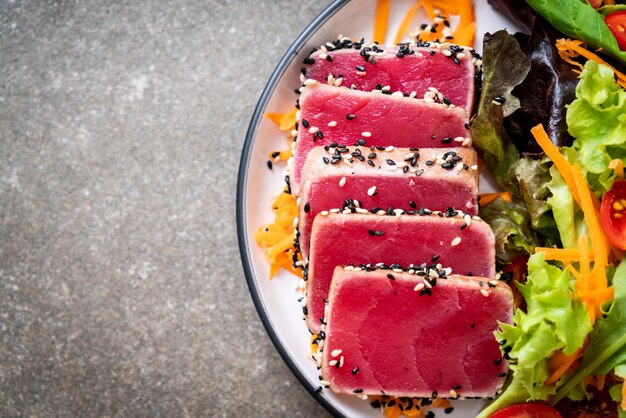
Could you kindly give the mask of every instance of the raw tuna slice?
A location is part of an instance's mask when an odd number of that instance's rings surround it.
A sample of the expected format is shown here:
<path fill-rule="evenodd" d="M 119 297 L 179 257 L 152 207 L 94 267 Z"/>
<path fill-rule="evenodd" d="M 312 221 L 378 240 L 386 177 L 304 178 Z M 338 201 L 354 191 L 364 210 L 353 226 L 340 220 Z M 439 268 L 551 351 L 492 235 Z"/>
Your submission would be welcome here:
<path fill-rule="evenodd" d="M 325 216 L 323 212 L 316 216 L 312 229 L 308 269 L 307 292 L 307 322 L 310 329 L 315 332 L 320 331 L 320 320 L 324 312 L 324 300 L 327 299 L 333 272 L 337 265 L 377 263 L 408 265 L 436 260 L 444 266 L 452 268 L 454 273 L 491 277 L 495 277 L 495 239 L 490 226 L 478 218 L 472 218 L 468 227 L 464 217 L 456 216 L 446 217 L 434 215 L 406 215 L 395 216 L 367 214 L 337 214 L 331 213 Z"/>
<path fill-rule="evenodd" d="M 317 146 L 335 143 L 346 145 L 355 145 L 360 142 L 369 145 L 407 147 L 446 147 L 464 145 L 469 145 L 469 138 L 463 143 L 465 137 L 469 137 L 469 132 L 466 128 L 467 115 L 462 109 L 416 99 L 369 93 L 317 83 L 304 87 L 300 102 L 300 115 L 298 136 L 295 143 L 294 158 L 290 163 L 292 192 L 297 196 L 300 192 L 301 171 L 309 152 Z"/>
<path fill-rule="evenodd" d="M 434 394 L 441 398 L 492 397 L 503 386 L 508 364 L 503 360 L 493 332 L 498 328 L 498 321 L 511 323 L 514 306 L 512 292 L 508 285 L 485 278 L 451 275 L 446 278 L 438 278 L 428 294 L 419 289 L 433 285 L 417 274 L 389 272 L 389 270 L 365 271 L 345 271 L 341 266 L 335 270 L 330 292 L 322 364 L 322 375 L 334 393 L 377 395 L 383 394 L 400 397 L 430 397 Z"/>
<path fill-rule="evenodd" d="M 307 65 L 304 69 L 306 78 L 327 82 L 329 74 L 332 82 L 340 80 L 341 85 L 365 91 L 380 90 L 385 87 L 388 92 L 401 92 L 408 95 L 414 92 L 418 98 L 424 98 L 430 88 L 434 88 L 450 103 L 466 110 L 468 114 L 472 112 L 475 94 L 475 64 L 474 55 L 470 49 L 454 46 L 437 48 L 433 47 L 416 47 L 415 45 L 395 47 L 388 46 L 382 47 L 371 44 L 363 45 L 360 49 L 350 48 L 329 51 L 317 50 L 303 61 Z M 400 48 L 404 51 L 399 59 Z"/>
<path fill-rule="evenodd" d="M 310 152 L 303 171 L 301 201 L 299 219 L 299 242 L 303 257 L 307 257 L 309 253 L 310 234 L 313 220 L 319 212 L 336 208 L 353 211 L 384 211 L 391 207 L 411 211 L 423 208 L 444 212 L 451 207 L 470 215 L 477 215 L 478 174 L 476 168 L 477 154 L 472 148 L 423 148 L 413 151 L 406 148 L 396 148 L 390 151 L 372 150 L 366 147 L 349 147 L 345 153 L 342 148 L 317 147 Z M 328 158 L 335 154 L 352 156 L 350 167 L 346 163 L 330 164 Z M 354 207 L 355 199 L 360 208 Z"/>

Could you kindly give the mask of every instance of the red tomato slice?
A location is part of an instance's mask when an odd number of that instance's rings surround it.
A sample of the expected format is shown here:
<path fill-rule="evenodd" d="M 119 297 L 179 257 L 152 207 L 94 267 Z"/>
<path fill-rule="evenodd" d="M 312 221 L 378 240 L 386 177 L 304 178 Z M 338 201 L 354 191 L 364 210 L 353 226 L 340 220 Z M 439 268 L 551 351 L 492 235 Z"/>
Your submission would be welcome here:
<path fill-rule="evenodd" d="M 551 407 L 545 404 L 539 403 L 527 403 L 523 404 L 516 404 L 503 409 L 490 416 L 490 418 L 562 418 L 561 414 Z"/>
<path fill-rule="evenodd" d="M 603 229 L 611 245 L 622 250 L 626 250 L 626 180 L 617 180 L 609 191 L 604 194 L 602 201 L 600 215 Z"/>
<path fill-rule="evenodd" d="M 605 22 L 615 37 L 619 46 L 620 50 L 626 51 L 626 11 L 620 11 L 609 14 L 605 18 Z"/>

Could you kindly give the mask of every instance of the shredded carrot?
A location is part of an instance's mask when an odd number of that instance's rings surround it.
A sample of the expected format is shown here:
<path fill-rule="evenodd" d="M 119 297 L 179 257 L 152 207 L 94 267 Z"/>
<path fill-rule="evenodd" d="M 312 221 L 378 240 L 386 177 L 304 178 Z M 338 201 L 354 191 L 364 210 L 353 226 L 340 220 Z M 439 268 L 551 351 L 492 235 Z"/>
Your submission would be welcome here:
<path fill-rule="evenodd" d="M 574 200 L 580 205 L 580 199 L 578 194 L 578 190 L 574 182 L 569 162 L 565 158 L 554 144 L 550 140 L 542 125 L 540 124 L 531 129 L 531 133 L 544 152 L 552 161 L 565 181 L 573 195 Z"/>
<path fill-rule="evenodd" d="M 624 88 L 626 88 L 626 75 L 620 72 L 614 67 L 592 52 L 586 49 L 583 42 L 579 40 L 565 39 L 558 39 L 556 42 L 556 46 L 562 59 L 574 66 L 578 67 L 581 72 L 584 66 L 578 62 L 574 60 L 580 56 L 589 59 L 601 64 L 609 66 L 615 73 L 617 77 L 617 82 Z"/>
<path fill-rule="evenodd" d="M 545 260 L 555 260 L 568 263 L 575 262 L 579 261 L 581 257 L 580 250 L 573 248 L 566 248 L 568 249 L 560 248 L 536 247 L 535 250 L 536 253 L 543 252 Z"/>
<path fill-rule="evenodd" d="M 459 10 L 460 20 L 457 28 L 453 36 L 455 44 L 473 46 L 476 27 L 474 12 L 474 8 L 472 0 L 459 0 Z"/>
<path fill-rule="evenodd" d="M 378 402 L 380 405 L 379 409 L 385 418 L 398 418 L 402 417 L 411 418 L 421 418 L 425 417 L 428 410 L 428 406 L 422 406 L 422 399 L 418 398 L 413 399 L 407 398 L 401 398 L 386 396 L 369 396 L 370 403 L 374 403 Z M 441 408 L 450 408 L 451 402 L 447 399 L 436 398 L 429 405 L 430 407 Z M 392 403 L 391 407 L 388 403 Z M 407 408 L 410 404 L 411 408 Z"/>
<path fill-rule="evenodd" d="M 416 2 L 407 12 L 400 25 L 398 28 L 394 41 L 394 44 L 397 44 L 401 42 L 411 23 L 416 12 L 421 6 L 421 2 Z"/>
<path fill-rule="evenodd" d="M 614 159 L 609 163 L 608 167 L 613 170 L 614 170 L 615 173 L 617 178 L 624 178 L 624 165 L 621 159 Z"/>
<path fill-rule="evenodd" d="M 272 113 L 268 112 L 268 113 L 263 114 L 263 116 L 269 119 L 277 125 L 280 126 L 281 119 L 283 116 L 283 114 L 277 113 Z"/>
<path fill-rule="evenodd" d="M 298 208 L 295 199 L 285 191 L 273 199 L 272 204 L 272 210 L 274 214 L 274 221 L 259 228 L 255 233 L 255 240 L 261 247 L 265 249 L 265 254 L 270 266 L 269 278 L 271 278 L 282 268 L 300 277 L 302 276 L 301 270 L 294 268 L 292 264 L 294 255 L 299 258 L 299 254 L 294 245 L 294 227 L 293 222 L 294 218 L 298 216 Z"/>
<path fill-rule="evenodd" d="M 386 36 L 390 6 L 390 0 L 378 0 L 377 3 L 375 15 L 374 27 L 372 40 L 380 44 L 384 44 Z"/>
<path fill-rule="evenodd" d="M 488 193 L 480 194 L 480 204 L 483 206 L 489 203 L 499 197 L 503 199 L 505 202 L 510 203 L 512 202 L 512 197 L 511 193 L 507 192 L 500 192 L 496 193 Z"/>
<path fill-rule="evenodd" d="M 620 406 L 622 409 L 622 410 L 626 411 L 626 382 L 623 382 L 622 389 L 622 399 L 620 405 Z"/>
<path fill-rule="evenodd" d="M 553 370 L 551 375 L 545 383 L 546 387 L 557 383 L 560 378 L 569 370 L 572 365 L 578 358 L 582 352 L 582 347 L 572 354 L 568 355 L 565 354 L 561 351 L 556 352 L 550 359 L 550 370 Z"/>
<path fill-rule="evenodd" d="M 293 107 L 289 112 L 284 114 L 281 119 L 280 122 L 279 129 L 283 131 L 289 131 L 295 128 L 297 108 Z"/>

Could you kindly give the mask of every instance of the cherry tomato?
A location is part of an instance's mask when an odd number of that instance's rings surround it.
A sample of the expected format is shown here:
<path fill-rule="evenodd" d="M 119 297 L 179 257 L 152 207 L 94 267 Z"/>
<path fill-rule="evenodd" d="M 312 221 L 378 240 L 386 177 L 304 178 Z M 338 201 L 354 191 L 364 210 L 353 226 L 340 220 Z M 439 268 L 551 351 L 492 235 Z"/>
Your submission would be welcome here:
<path fill-rule="evenodd" d="M 612 188 L 603 196 L 600 213 L 601 220 L 603 229 L 611 245 L 622 250 L 626 250 L 626 180 L 619 180 L 614 183 Z"/>
<path fill-rule="evenodd" d="M 523 404 L 516 404 L 505 408 L 491 415 L 490 418 L 562 418 L 561 414 L 551 407 L 545 404 L 539 403 L 527 403 Z"/>
<path fill-rule="evenodd" d="M 619 11 L 610 14 L 605 17 L 605 22 L 615 37 L 620 49 L 626 51 L 626 11 Z"/>

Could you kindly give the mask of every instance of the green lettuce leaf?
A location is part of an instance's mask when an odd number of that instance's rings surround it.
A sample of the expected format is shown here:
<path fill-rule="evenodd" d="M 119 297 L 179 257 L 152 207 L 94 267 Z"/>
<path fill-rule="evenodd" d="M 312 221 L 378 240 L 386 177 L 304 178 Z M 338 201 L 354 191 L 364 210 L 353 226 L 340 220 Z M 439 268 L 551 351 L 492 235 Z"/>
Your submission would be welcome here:
<path fill-rule="evenodd" d="M 550 171 L 551 179 L 547 186 L 550 191 L 552 196 L 547 199 L 547 203 L 551 210 L 555 221 L 563 248 L 577 248 L 579 236 L 586 230 L 586 226 L 582 212 L 575 205 L 573 197 L 569 188 L 555 166 L 551 166 Z"/>
<path fill-rule="evenodd" d="M 595 49 L 602 49 L 603 52 L 619 60 L 626 64 L 626 52 L 621 51 L 615 38 L 606 24 L 604 20 L 604 16 L 596 11 L 592 6 L 584 2 L 573 0 L 525 0 L 528 4 L 558 30 L 568 36 L 572 38 L 581 40 L 593 47 Z"/>
<path fill-rule="evenodd" d="M 542 245 L 549 246 L 560 243 L 558 231 L 555 220 L 547 201 L 551 194 L 548 184 L 551 179 L 549 168 L 551 164 L 549 159 L 539 160 L 524 156 L 515 164 L 513 172 L 518 184 L 519 192 L 529 214 L 532 228 L 542 236 Z"/>
<path fill-rule="evenodd" d="M 576 161 L 580 163 L 582 171 L 594 192 L 600 195 L 610 189 L 615 179 L 614 171 L 608 168 L 608 163 L 613 159 L 622 159 L 626 164 L 626 92 L 614 81 L 614 72 L 607 66 L 589 60 L 580 76 L 580 81 L 576 90 L 577 99 L 569 106 L 567 113 L 568 130 L 575 139 L 572 147 L 576 152 Z"/>
<path fill-rule="evenodd" d="M 555 404 L 573 390 L 580 386 L 585 377 L 596 374 L 605 374 L 618 366 L 626 364 L 626 260 L 623 260 L 613 274 L 612 282 L 614 289 L 614 299 L 605 317 L 599 319 L 590 335 L 589 344 L 585 350 L 581 364 L 574 375 L 564 381 L 555 396 L 551 399 L 550 403 Z M 618 368 L 619 372 L 624 372 L 624 368 Z"/>
<path fill-rule="evenodd" d="M 531 64 L 530 60 L 523 52 L 514 36 L 510 35 L 505 31 L 498 31 L 492 35 L 486 34 L 484 38 L 483 49 L 483 85 L 477 115 L 472 121 L 470 127 L 475 146 L 482 151 L 485 162 L 496 180 L 501 186 L 513 193 L 518 193 L 511 178 L 512 168 L 519 158 L 519 153 L 507 134 L 503 126 L 504 117 L 508 116 L 520 107 L 519 100 L 511 94 L 513 88 L 522 82 L 530 70 Z M 501 105 L 493 103 L 495 97 L 500 97 L 505 100 Z"/>
<path fill-rule="evenodd" d="M 489 224 L 494 232 L 496 240 L 496 255 L 499 260 L 504 262 L 509 261 L 518 256 L 524 254 L 530 254 L 534 253 L 534 248 L 539 245 L 537 238 L 530 224 L 530 217 L 524 205 L 517 201 L 510 205 L 498 197 L 488 204 L 482 207 L 479 214 L 481 218 Z"/>
<path fill-rule="evenodd" d="M 512 324 L 500 324 L 500 330 L 495 333 L 496 337 L 501 343 L 503 351 L 512 359 L 510 367 L 513 373 L 511 383 L 497 399 L 479 414 L 477 418 L 486 418 L 496 411 L 514 403 L 535 400 L 545 400 L 556 391 L 556 386 L 543 386 L 549 375 L 549 358 L 559 349 L 570 355 L 582 346 L 591 329 L 589 318 L 582 303 L 570 298 L 570 273 L 545 262 L 543 254 L 539 253 L 530 257 L 528 264 L 529 272 L 527 284 L 516 284 L 526 301 L 527 308 L 526 313 L 519 309 L 515 313 Z"/>

